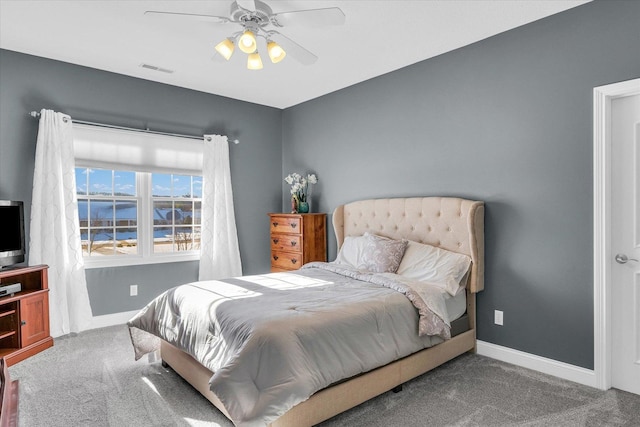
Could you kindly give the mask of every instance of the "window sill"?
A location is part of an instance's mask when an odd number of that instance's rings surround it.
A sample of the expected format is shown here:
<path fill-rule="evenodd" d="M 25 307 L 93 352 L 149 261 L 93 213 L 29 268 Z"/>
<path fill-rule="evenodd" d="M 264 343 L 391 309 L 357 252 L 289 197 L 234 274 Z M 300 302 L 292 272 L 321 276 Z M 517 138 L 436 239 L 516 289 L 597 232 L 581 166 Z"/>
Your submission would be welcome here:
<path fill-rule="evenodd" d="M 149 257 L 133 256 L 120 257 L 116 256 L 112 257 L 101 257 L 97 259 L 93 258 L 84 258 L 84 265 L 85 269 L 92 269 L 129 266 L 168 263 L 184 262 L 191 261 L 199 261 L 200 257 L 200 253 L 198 252 L 167 256 L 163 255 L 153 256 Z"/>

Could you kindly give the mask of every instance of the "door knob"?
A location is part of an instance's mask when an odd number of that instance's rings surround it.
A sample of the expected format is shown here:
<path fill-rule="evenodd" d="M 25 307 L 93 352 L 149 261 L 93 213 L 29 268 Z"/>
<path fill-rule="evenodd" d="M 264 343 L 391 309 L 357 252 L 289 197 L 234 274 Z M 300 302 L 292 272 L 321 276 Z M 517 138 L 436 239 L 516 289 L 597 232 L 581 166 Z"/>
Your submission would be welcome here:
<path fill-rule="evenodd" d="M 637 259 L 629 258 L 624 254 L 617 254 L 615 257 L 615 261 L 620 264 L 625 264 L 629 261 L 638 261 Z"/>

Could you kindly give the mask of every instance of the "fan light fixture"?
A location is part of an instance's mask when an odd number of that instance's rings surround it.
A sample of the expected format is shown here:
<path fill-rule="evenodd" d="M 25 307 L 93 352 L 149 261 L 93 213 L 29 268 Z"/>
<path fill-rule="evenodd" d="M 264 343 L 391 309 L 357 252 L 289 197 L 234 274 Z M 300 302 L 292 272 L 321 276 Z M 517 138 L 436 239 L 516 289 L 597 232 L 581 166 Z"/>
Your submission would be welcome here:
<path fill-rule="evenodd" d="M 215 46 L 215 50 L 228 61 L 233 55 L 236 45 L 233 40 L 237 38 L 238 49 L 248 54 L 247 64 L 247 68 L 251 70 L 258 70 L 263 68 L 262 60 L 257 51 L 257 40 L 255 35 L 252 30 L 247 29 L 242 34 L 238 33 L 231 37 L 226 38 Z M 259 35 L 267 40 L 267 52 L 272 63 L 278 63 L 286 57 L 286 52 L 279 44 L 274 41 L 270 40 L 270 35 L 267 34 L 263 35 L 259 33 Z"/>
<path fill-rule="evenodd" d="M 227 38 L 221 42 L 217 45 L 216 44 L 215 50 L 227 60 L 229 60 L 231 57 L 234 51 L 235 47 L 233 40 L 229 38 Z"/>
<path fill-rule="evenodd" d="M 263 68 L 263 64 L 260 56 L 258 52 L 257 51 L 248 55 L 247 66 L 248 70 L 259 70 Z"/>
<path fill-rule="evenodd" d="M 257 48 L 257 41 L 255 35 L 252 31 L 247 29 L 238 40 L 239 48 L 245 53 L 250 54 L 255 52 Z"/>
<path fill-rule="evenodd" d="M 267 46 L 268 53 L 272 63 L 278 63 L 284 59 L 286 55 L 286 53 L 282 47 L 273 41 L 268 41 Z"/>

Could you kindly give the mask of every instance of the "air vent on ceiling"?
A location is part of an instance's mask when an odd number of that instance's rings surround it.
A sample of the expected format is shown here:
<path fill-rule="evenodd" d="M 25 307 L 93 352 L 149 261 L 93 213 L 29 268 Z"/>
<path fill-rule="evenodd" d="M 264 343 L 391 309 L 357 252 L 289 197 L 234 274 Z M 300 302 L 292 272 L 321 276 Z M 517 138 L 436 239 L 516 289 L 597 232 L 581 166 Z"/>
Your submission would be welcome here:
<path fill-rule="evenodd" d="M 144 63 L 140 65 L 140 67 L 152 70 L 170 74 L 174 73 L 174 71 L 169 69 L 159 67 L 154 65 Z"/>

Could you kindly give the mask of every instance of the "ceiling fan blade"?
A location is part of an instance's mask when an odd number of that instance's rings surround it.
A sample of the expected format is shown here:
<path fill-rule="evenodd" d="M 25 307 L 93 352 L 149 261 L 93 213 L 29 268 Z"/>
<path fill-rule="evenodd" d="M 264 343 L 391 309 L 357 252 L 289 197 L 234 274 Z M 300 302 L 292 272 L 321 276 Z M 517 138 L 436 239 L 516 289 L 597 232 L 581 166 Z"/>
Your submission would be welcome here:
<path fill-rule="evenodd" d="M 313 9 L 305 10 L 301 10 L 286 12 L 276 13 L 271 16 L 271 23 L 276 26 L 281 27 L 296 24 L 312 27 L 318 27 L 334 25 L 342 25 L 345 21 L 345 15 L 341 9 L 337 7 L 332 7 L 330 8 Z"/>
<path fill-rule="evenodd" d="M 299 62 L 304 65 L 311 65 L 317 61 L 318 57 L 309 51 L 292 40 L 285 36 L 280 33 L 274 31 L 269 33 L 270 39 L 274 41 L 280 45 L 285 51 L 289 55 L 295 59 Z"/>
<path fill-rule="evenodd" d="M 144 14 L 145 16 L 154 17 L 174 17 L 205 21 L 215 23 L 226 23 L 231 22 L 229 18 L 218 16 L 209 15 L 193 14 L 172 12 L 158 11 L 145 11 Z"/>
<path fill-rule="evenodd" d="M 246 10 L 251 11 L 255 11 L 256 9 L 256 5 L 254 0 L 236 0 L 236 3 L 241 7 Z"/>

